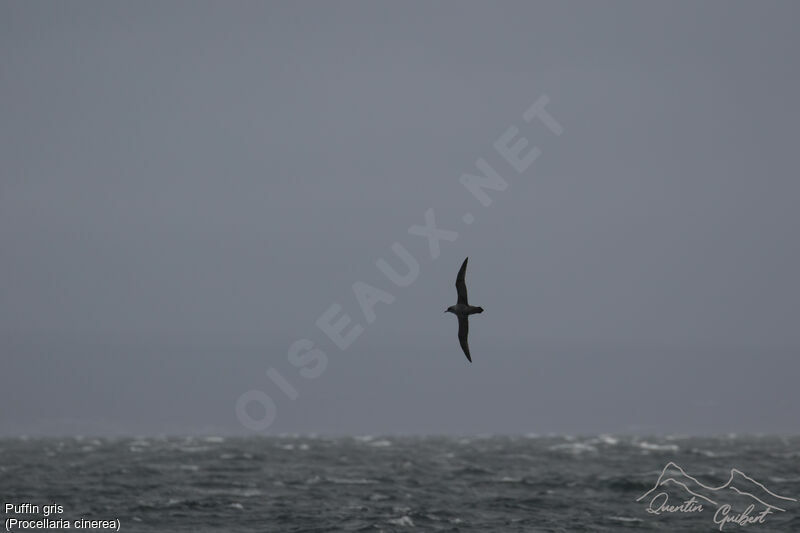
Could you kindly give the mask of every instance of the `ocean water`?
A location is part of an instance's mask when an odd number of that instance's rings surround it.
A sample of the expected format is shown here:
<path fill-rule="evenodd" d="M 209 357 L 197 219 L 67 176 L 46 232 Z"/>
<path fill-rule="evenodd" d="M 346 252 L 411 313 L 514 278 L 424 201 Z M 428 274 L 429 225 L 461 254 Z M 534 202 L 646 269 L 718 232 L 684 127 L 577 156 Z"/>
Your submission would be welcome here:
<path fill-rule="evenodd" d="M 73 526 L 78 519 L 118 521 L 121 531 L 164 532 L 182 531 L 205 532 L 441 531 L 481 532 L 494 531 L 656 531 L 673 532 L 722 531 L 785 532 L 800 531 L 800 486 L 800 437 L 655 438 L 622 436 L 572 437 L 364 437 L 349 438 L 297 437 L 252 438 L 0 439 L 0 491 L 5 521 L 18 520 L 9 530 L 18 531 L 23 520 L 62 520 L 58 522 L 41 522 L 38 531 L 61 531 L 65 520 Z M 665 496 L 675 506 L 692 497 L 686 490 L 716 500 L 699 511 L 648 513 L 648 504 L 657 509 Z M 751 518 L 768 505 L 772 511 L 759 521 L 743 524 L 715 522 L 747 506 L 754 503 Z M 635 500 L 659 484 L 663 483 L 641 501 Z M 730 503 L 731 511 L 722 515 L 720 508 Z"/>

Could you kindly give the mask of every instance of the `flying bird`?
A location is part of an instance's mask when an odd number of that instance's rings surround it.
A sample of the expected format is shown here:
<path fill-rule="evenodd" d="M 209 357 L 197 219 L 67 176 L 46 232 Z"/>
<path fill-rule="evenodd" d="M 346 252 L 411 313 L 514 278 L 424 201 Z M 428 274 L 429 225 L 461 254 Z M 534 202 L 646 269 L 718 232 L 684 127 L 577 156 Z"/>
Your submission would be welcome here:
<path fill-rule="evenodd" d="M 458 336 L 461 347 L 468 360 L 472 363 L 468 341 L 469 324 L 468 319 L 469 315 L 483 312 L 483 308 L 469 305 L 468 300 L 465 279 L 466 270 L 468 261 L 468 256 L 462 264 L 457 276 L 455 285 L 457 290 L 457 304 L 449 307 L 445 311 L 445 313 L 450 312 L 457 316 L 459 325 Z"/>

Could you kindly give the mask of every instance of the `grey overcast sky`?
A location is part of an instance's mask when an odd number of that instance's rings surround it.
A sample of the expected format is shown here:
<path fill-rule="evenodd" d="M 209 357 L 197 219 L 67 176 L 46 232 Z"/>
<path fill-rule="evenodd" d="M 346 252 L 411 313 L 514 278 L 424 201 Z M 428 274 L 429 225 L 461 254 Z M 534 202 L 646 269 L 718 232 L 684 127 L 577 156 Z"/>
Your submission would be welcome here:
<path fill-rule="evenodd" d="M 800 5 L 796 2 L 175 2 L 7 2 L 0 7 L 0 435 L 249 433 L 236 415 L 237 398 L 256 389 L 275 402 L 274 421 L 264 433 L 494 433 L 498 432 L 797 433 L 800 398 L 800 239 L 799 178 Z M 458 349 L 456 319 L 442 311 L 455 302 L 454 277 L 466 255 L 471 302 L 487 310 L 471 322 L 472 365 Z M 459 181 L 483 157 L 509 184 L 485 207 Z M 492 145 L 511 125 L 542 153 L 526 171 L 518 174 Z M 364 332 L 342 351 L 314 323 L 334 303 Z M 419 276 L 407 287 L 396 287 L 375 265 L 382 258 L 403 271 L 390 246 L 397 241 L 419 262 Z M 308 339 L 328 357 L 320 376 L 308 379 L 286 356 L 297 339 Z M 432 207 L 438 227 L 460 233 L 432 260 L 426 239 L 408 232 Z M 359 280 L 393 295 L 393 304 L 376 303 L 374 323 L 367 322 L 351 288 Z M 542 95 L 564 133 L 557 137 L 539 120 L 524 122 L 521 114 Z M 271 367 L 295 389 L 291 400 L 267 374 Z M 245 412 L 256 418 L 267 412 L 250 405 Z"/>

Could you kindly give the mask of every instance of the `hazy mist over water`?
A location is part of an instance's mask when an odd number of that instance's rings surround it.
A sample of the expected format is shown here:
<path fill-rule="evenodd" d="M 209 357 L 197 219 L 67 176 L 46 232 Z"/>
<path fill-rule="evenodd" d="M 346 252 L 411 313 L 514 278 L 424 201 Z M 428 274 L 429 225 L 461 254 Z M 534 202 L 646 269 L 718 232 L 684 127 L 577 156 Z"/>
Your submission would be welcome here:
<path fill-rule="evenodd" d="M 800 283 L 798 144 L 798 3 L 706 2 L 527 2 L 281 3 L 3 3 L 0 7 L 0 349 L 0 435 L 250 435 L 235 414 L 237 398 L 256 389 L 275 401 L 274 421 L 264 433 L 374 434 L 619 433 L 658 434 L 799 433 Z M 454 275 L 467 255 L 470 299 L 486 311 L 471 320 L 472 365 L 460 353 L 454 318 L 441 312 L 455 302 Z M 474 173 L 482 157 L 509 183 L 484 207 L 459 179 Z M 334 303 L 364 330 L 342 351 L 315 323 Z M 512 126 L 542 154 L 519 174 L 493 145 Z M 310 379 L 289 361 L 290 346 L 305 338 L 326 354 L 327 367 Z M 375 264 L 381 257 L 400 270 L 396 241 L 419 263 L 419 275 L 406 288 L 392 284 Z M 427 239 L 407 231 L 424 223 L 427 209 L 434 209 L 437 227 L 460 233 L 432 259 Z M 358 281 L 388 292 L 395 300 L 374 304 L 375 320 L 369 323 L 351 288 Z M 524 121 L 523 112 L 543 96 L 564 132 L 556 136 L 542 120 Z M 267 370 L 273 369 L 285 380 L 283 390 Z"/>

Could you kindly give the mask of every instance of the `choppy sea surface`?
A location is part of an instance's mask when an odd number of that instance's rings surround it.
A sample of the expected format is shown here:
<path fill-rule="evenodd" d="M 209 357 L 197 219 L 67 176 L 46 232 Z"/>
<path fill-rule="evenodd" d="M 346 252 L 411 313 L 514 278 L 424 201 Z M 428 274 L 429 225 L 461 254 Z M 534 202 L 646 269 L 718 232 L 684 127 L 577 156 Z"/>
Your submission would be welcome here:
<path fill-rule="evenodd" d="M 377 531 L 658 531 L 673 532 L 722 531 L 786 532 L 800 531 L 800 481 L 800 437 L 742 437 L 704 438 L 611 436 L 563 437 L 533 435 L 514 437 L 302 437 L 228 438 L 216 437 L 101 439 L 85 438 L 0 440 L 0 488 L 4 525 L 16 518 L 16 532 L 23 520 L 59 520 L 63 522 L 39 522 L 39 531 L 62 531 L 64 520 L 119 520 L 120 531 L 267 532 Z M 693 497 L 684 488 L 716 500 L 699 511 L 649 513 L 654 495 L 665 492 L 671 506 Z M 751 518 L 769 504 L 771 510 L 761 521 L 719 524 L 720 516 L 732 516 L 750 501 L 744 491 L 754 497 Z M 731 488 L 714 491 L 735 479 L 739 487 L 735 498 Z M 665 482 L 641 501 L 635 501 L 660 481 Z M 719 514 L 728 501 L 732 505 L 731 512 Z M 738 469 L 743 476 L 732 478 L 730 469 Z M 47 504 L 59 505 L 45 517 Z M 38 506 L 36 510 L 22 508 L 25 503 Z"/>

